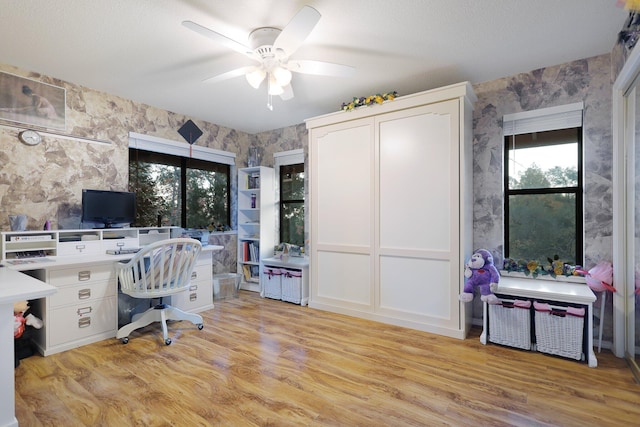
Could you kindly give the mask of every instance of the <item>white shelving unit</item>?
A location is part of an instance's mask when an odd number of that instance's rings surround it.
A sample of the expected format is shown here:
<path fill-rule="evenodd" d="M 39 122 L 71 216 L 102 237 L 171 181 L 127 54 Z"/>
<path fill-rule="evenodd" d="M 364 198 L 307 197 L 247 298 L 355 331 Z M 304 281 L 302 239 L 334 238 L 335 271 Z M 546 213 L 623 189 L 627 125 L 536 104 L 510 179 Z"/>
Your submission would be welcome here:
<path fill-rule="evenodd" d="M 275 174 L 273 168 L 263 167 L 239 168 L 238 175 L 238 238 L 237 271 L 242 277 L 240 288 L 260 293 L 260 276 L 262 275 L 261 260 L 268 257 L 273 256 L 274 247 L 276 243 L 275 228 Z"/>
<path fill-rule="evenodd" d="M 171 238 L 171 227 L 146 227 L 140 228 L 87 229 L 38 231 L 1 232 L 0 251 L 0 259 L 10 263 L 33 258 L 40 258 L 50 256 L 67 256 L 99 254 L 104 254 L 106 250 L 115 250 L 125 248 L 137 248 L 156 241 Z"/>

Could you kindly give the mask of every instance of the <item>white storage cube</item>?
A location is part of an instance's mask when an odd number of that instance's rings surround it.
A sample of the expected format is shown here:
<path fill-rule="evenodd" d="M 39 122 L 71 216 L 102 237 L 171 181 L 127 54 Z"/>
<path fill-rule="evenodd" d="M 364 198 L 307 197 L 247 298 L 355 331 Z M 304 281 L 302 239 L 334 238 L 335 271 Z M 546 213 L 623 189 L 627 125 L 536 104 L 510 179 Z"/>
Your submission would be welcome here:
<path fill-rule="evenodd" d="M 302 270 L 281 269 L 282 299 L 284 301 L 300 304 L 302 299 L 302 291 L 301 287 L 302 281 Z"/>
<path fill-rule="evenodd" d="M 579 360 L 583 359 L 583 343 L 584 321 L 585 312 L 584 308 L 564 307 L 555 306 L 547 304 L 534 302 L 535 314 L 535 324 L 536 346 L 537 351 L 545 353 L 569 358 Z"/>
<path fill-rule="evenodd" d="M 264 276 L 264 283 L 260 283 L 263 287 L 263 296 L 274 299 L 282 299 L 281 269 L 267 266 L 265 266 L 263 270 Z"/>
<path fill-rule="evenodd" d="M 523 349 L 527 350 L 531 350 L 531 301 L 511 300 L 501 299 L 501 304 L 489 304 L 489 341 L 494 343 Z"/>

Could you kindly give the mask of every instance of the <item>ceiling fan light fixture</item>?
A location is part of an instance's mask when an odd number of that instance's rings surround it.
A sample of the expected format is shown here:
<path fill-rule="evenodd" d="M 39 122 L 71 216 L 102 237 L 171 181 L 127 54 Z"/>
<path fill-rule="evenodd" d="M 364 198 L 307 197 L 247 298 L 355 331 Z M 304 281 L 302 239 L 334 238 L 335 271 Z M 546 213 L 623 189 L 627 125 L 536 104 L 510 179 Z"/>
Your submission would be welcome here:
<path fill-rule="evenodd" d="M 253 88 L 258 89 L 260 85 L 264 79 L 266 75 L 266 73 L 262 68 L 256 67 L 255 69 L 246 74 L 246 78 L 248 82 Z"/>
<path fill-rule="evenodd" d="M 273 74 L 270 73 L 268 79 L 268 94 L 271 95 L 280 95 L 285 92 L 284 91 L 283 87 L 278 84 Z"/>
<path fill-rule="evenodd" d="M 292 77 L 292 73 L 288 70 L 279 66 L 273 70 L 273 75 L 278 85 L 282 87 L 287 86 L 291 81 Z"/>

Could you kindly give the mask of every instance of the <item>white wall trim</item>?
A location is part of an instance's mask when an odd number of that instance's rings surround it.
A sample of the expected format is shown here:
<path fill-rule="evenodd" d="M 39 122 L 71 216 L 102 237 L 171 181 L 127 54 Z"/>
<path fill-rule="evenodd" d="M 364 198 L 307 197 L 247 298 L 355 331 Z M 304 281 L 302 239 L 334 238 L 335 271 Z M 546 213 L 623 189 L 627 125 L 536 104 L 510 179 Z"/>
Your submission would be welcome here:
<path fill-rule="evenodd" d="M 632 126 L 626 127 L 627 117 L 635 117 L 635 110 L 631 112 L 627 110 L 626 96 L 632 95 L 635 99 L 633 88 L 640 71 L 640 49 L 637 45 L 628 57 L 622 69 L 619 73 L 613 85 L 612 103 L 613 169 L 612 173 L 613 185 L 613 261 L 614 277 L 623 279 L 616 279 L 617 286 L 620 291 L 612 294 L 613 302 L 613 344 L 612 351 L 618 357 L 625 357 L 625 353 L 634 348 L 634 336 L 626 336 L 626 324 L 629 320 L 627 316 L 635 316 L 635 311 L 633 314 L 628 312 L 627 301 L 628 296 L 633 295 L 635 284 L 633 262 L 628 259 L 629 247 L 630 243 L 627 239 L 632 230 L 628 230 L 633 217 L 629 218 L 627 192 L 633 190 L 633 184 L 628 182 L 631 171 L 629 162 L 633 159 L 632 147 L 627 141 L 632 139 L 635 132 L 635 119 Z M 635 109 L 635 102 L 629 106 Z"/>
<path fill-rule="evenodd" d="M 190 157 L 202 160 L 235 166 L 235 153 L 210 148 L 196 145 L 191 146 L 191 151 L 189 144 L 153 136 L 141 134 L 133 132 L 129 132 L 129 148 L 133 148 L 148 151 L 185 157 Z"/>

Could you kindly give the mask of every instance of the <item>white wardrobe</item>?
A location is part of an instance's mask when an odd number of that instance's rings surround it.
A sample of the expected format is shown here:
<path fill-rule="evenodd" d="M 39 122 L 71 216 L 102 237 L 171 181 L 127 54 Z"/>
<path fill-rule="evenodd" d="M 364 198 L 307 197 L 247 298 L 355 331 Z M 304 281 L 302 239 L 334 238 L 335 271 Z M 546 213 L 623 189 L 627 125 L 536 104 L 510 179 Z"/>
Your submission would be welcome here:
<path fill-rule="evenodd" d="M 353 111 L 334 113 L 306 120 L 310 141 L 310 307 L 412 328 L 462 339 L 466 336 L 471 323 L 471 306 L 459 302 L 458 296 L 464 285 L 463 268 L 472 251 L 472 106 L 477 98 L 467 82 L 397 98 L 380 105 L 361 107 Z"/>

